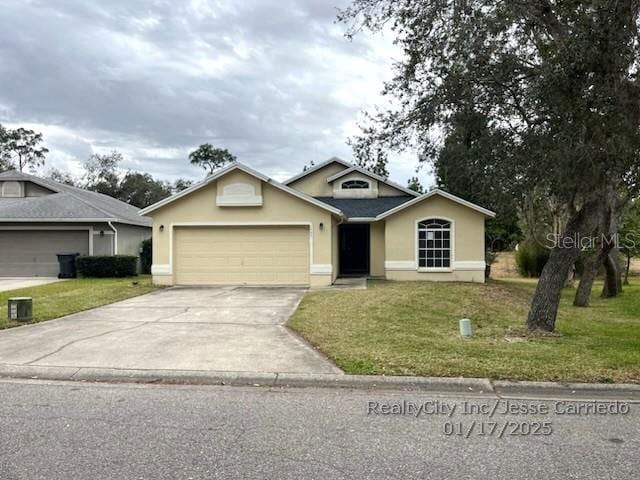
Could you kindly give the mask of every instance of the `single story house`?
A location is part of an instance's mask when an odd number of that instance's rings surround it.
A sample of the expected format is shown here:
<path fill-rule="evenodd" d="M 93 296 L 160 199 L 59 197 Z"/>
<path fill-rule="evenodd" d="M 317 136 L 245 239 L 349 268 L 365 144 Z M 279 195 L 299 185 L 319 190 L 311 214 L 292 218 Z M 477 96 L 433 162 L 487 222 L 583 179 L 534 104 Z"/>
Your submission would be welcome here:
<path fill-rule="evenodd" d="M 56 255 L 62 253 L 78 253 L 82 255 L 103 255 L 126 254 L 139 256 L 140 242 L 151 237 L 151 219 L 138 215 L 138 208 L 108 196 L 16 171 L 0 172 L 0 277 L 55 276 L 60 272 Z"/>
<path fill-rule="evenodd" d="M 494 216 L 493 212 L 440 190 L 435 190 L 422 195 L 338 158 L 333 158 L 307 170 L 282 184 L 240 163 L 232 163 L 185 190 L 144 209 L 139 213 L 153 217 L 153 279 L 156 284 L 168 285 L 251 284 L 293 284 L 317 286 L 330 285 L 339 276 L 355 275 L 400 280 L 420 280 L 484 282 L 485 262 L 485 218 Z"/>

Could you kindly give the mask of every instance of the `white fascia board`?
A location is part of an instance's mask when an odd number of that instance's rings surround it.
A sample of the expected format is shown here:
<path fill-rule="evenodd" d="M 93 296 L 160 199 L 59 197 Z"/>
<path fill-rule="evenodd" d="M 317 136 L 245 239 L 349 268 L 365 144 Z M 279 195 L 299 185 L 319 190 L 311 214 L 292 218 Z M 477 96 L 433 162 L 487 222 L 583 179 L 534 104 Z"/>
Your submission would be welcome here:
<path fill-rule="evenodd" d="M 337 157 L 333 157 L 304 171 L 294 176 L 283 182 L 282 181 L 283 185 L 288 185 L 324 167 L 333 163 L 338 163 L 350 169 L 353 165 L 350 163 Z"/>
<path fill-rule="evenodd" d="M 152 228 L 152 225 L 118 218 L 106 218 L 101 218 L 0 218 L 0 223 L 9 223 L 13 222 L 18 223 L 103 223 L 112 222 L 148 228 Z"/>
<path fill-rule="evenodd" d="M 495 217 L 496 213 L 473 203 L 439 189 L 435 189 L 431 191 L 402 204 L 378 215 L 375 219 L 380 220 L 422 201 L 427 199 L 435 195 L 439 195 L 454 202 L 477 211 L 491 218 Z"/>
<path fill-rule="evenodd" d="M 403 191 L 403 192 L 415 197 L 418 197 L 420 194 L 412 190 L 402 186 L 396 183 L 367 170 L 358 166 L 351 166 L 350 168 L 337 173 L 327 178 L 327 182 L 330 183 L 348 174 L 353 172 L 357 172 L 393 187 L 394 188 Z"/>
<path fill-rule="evenodd" d="M 29 222 L 38 223 L 57 222 L 64 223 L 85 223 L 89 222 L 96 223 L 105 223 L 109 221 L 120 223 L 127 223 L 117 218 L 79 218 L 75 219 L 67 218 L 0 218 L 0 222 L 5 223 L 9 223 L 13 222 L 20 223 L 25 223 Z"/>
<path fill-rule="evenodd" d="M 345 216 L 340 210 L 330 206 L 303 193 L 286 186 L 245 165 L 238 162 L 233 162 L 214 173 L 202 181 L 174 195 L 143 209 L 138 212 L 139 215 L 145 215 L 155 210 L 204 187 L 224 175 L 234 170 L 240 170 L 260 180 L 317 206 L 341 217 Z"/>
<path fill-rule="evenodd" d="M 364 223 L 375 222 L 378 220 L 374 217 L 347 217 L 345 220 L 346 223 Z"/>
<path fill-rule="evenodd" d="M 355 166 L 352 166 L 335 174 L 327 178 L 327 183 L 331 183 L 335 180 L 342 177 L 343 176 L 353 172 L 357 170 L 356 169 Z M 368 176 L 373 177 L 372 175 L 368 175 Z"/>

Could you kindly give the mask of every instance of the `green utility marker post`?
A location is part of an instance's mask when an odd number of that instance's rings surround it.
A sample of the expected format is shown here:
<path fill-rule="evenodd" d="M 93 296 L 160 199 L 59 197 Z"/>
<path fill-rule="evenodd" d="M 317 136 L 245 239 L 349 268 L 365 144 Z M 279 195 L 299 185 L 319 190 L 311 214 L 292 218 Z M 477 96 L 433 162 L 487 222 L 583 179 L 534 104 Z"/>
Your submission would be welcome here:
<path fill-rule="evenodd" d="M 470 319 L 461 319 L 459 322 L 460 333 L 462 337 L 471 337 L 472 335 L 471 327 L 471 323 Z"/>

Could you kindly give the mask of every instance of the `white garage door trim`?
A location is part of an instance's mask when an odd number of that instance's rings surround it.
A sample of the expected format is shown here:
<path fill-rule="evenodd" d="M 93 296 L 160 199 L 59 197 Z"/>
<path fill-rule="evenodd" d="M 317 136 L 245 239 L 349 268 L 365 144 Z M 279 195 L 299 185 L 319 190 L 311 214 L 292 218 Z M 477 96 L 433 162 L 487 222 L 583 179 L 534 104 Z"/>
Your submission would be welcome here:
<path fill-rule="evenodd" d="M 152 265 L 152 275 L 173 275 L 174 271 L 174 228 L 179 227 L 251 227 L 255 226 L 259 227 L 264 226 L 304 226 L 308 227 L 309 235 L 309 257 L 310 273 L 312 274 L 326 267 L 323 265 L 317 265 L 313 263 L 314 254 L 313 245 L 313 224 L 310 222 L 179 222 L 169 225 L 169 264 Z"/>
<path fill-rule="evenodd" d="M 30 231 L 28 230 L 37 231 L 88 231 L 89 255 L 93 257 L 94 245 L 93 235 L 94 235 L 93 227 L 76 227 L 54 226 L 0 226 L 0 230 L 7 231 Z"/>

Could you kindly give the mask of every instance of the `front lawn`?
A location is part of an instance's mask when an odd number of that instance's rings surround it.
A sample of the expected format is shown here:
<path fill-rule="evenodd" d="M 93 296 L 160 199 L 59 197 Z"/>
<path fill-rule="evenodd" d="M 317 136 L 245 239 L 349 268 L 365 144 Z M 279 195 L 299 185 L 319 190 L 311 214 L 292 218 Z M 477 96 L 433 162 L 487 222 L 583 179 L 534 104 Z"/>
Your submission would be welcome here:
<path fill-rule="evenodd" d="M 487 284 L 372 281 L 367 290 L 321 291 L 307 294 L 290 322 L 290 326 L 331 358 L 347 373 L 364 374 L 485 377 L 500 379 L 611 382 L 640 382 L 640 279 L 635 278 L 620 298 L 606 300 L 599 298 L 601 284 L 595 285 L 591 308 L 583 309 L 571 306 L 575 290 L 567 289 L 564 294 L 557 327 L 558 336 L 523 338 L 522 332 L 535 282 L 530 280 L 493 281 Z M 474 336 L 470 339 L 461 339 L 457 321 L 462 318 L 471 318 Z"/>
<path fill-rule="evenodd" d="M 73 279 L 55 283 L 10 291 L 0 292 L 0 329 L 14 327 L 22 323 L 7 320 L 7 300 L 11 297 L 29 296 L 33 297 L 34 323 L 52 319 L 115 302 L 150 292 L 155 289 L 151 282 L 151 276 L 142 276 L 134 278 Z"/>

